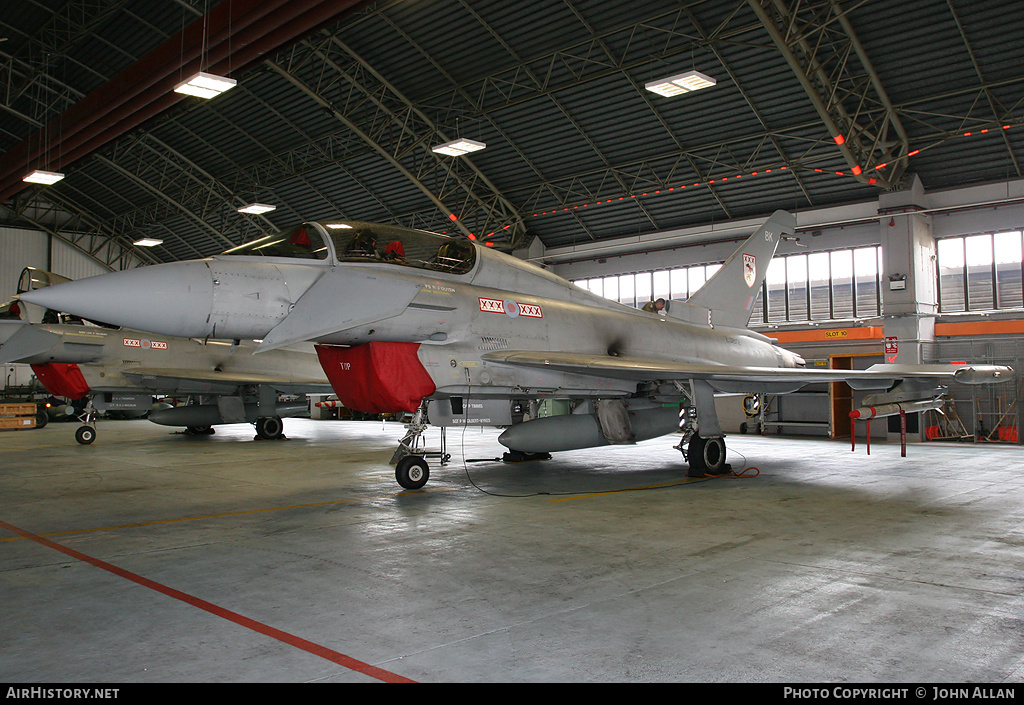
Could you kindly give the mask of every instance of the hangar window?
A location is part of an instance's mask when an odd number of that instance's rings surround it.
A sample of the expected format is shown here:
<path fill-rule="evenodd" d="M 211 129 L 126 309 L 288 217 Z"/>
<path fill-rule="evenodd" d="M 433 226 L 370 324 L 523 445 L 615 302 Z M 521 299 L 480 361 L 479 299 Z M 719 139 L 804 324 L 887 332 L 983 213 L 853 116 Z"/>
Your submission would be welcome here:
<path fill-rule="evenodd" d="M 941 239 L 937 243 L 937 276 L 940 312 L 964 312 L 1024 307 L 1022 292 L 1022 269 L 1024 265 L 1022 230 Z"/>
<path fill-rule="evenodd" d="M 809 312 L 810 319 L 815 321 L 822 320 L 827 320 L 833 317 L 832 312 L 831 273 L 830 261 L 831 255 L 827 252 L 808 254 L 808 278 Z"/>
<path fill-rule="evenodd" d="M 720 263 L 669 270 L 661 270 L 573 281 L 573 283 L 597 295 L 637 308 L 641 307 L 650 300 L 661 298 L 684 301 L 721 267 Z"/>
<path fill-rule="evenodd" d="M 280 257 L 306 259 L 326 259 L 327 255 L 326 245 L 315 228 L 303 225 L 290 229 L 270 234 L 253 241 L 228 250 L 221 254 L 228 255 L 234 255 Z"/>
<path fill-rule="evenodd" d="M 752 310 L 749 324 L 813 321 L 879 316 L 881 309 L 881 247 L 871 247 L 777 257 L 772 260 Z M 684 302 L 721 268 L 721 264 L 708 264 L 673 269 L 579 280 L 574 283 L 590 292 L 638 308 L 651 299 L 663 298 Z"/>
<path fill-rule="evenodd" d="M 795 255 L 773 259 L 750 320 L 750 324 L 784 322 L 818 321 L 879 316 L 881 309 L 880 277 L 881 269 L 881 248 L 876 246 L 858 249 Z M 767 311 L 760 301 L 765 298 L 768 302 Z"/>

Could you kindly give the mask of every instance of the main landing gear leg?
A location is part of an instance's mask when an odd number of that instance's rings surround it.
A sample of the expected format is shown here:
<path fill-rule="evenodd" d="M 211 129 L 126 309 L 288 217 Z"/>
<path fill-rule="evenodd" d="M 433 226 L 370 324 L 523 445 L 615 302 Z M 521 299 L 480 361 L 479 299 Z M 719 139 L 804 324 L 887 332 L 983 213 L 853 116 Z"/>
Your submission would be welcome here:
<path fill-rule="evenodd" d="M 691 385 L 692 406 L 686 407 L 686 422 L 683 438 L 675 448 L 681 451 L 688 465 L 687 477 L 703 477 L 709 475 L 723 475 L 731 472 L 731 467 L 726 461 L 726 444 L 720 428 L 714 403 L 713 391 L 709 384 L 702 380 L 692 380 Z"/>
<path fill-rule="evenodd" d="M 277 414 L 277 391 L 269 385 L 261 384 L 257 390 L 257 412 L 258 416 L 255 422 L 256 439 L 275 440 L 284 438 L 283 420 Z"/>
<path fill-rule="evenodd" d="M 425 458 L 429 455 L 439 456 L 441 465 L 446 464 L 451 457 L 446 450 L 446 428 L 441 426 L 441 452 L 428 453 L 423 446 L 422 436 L 429 425 L 427 421 L 427 401 L 423 400 L 407 427 L 407 431 L 390 461 L 396 467 L 395 474 L 397 483 L 404 488 L 412 490 L 421 489 L 429 480 L 429 466 Z"/>

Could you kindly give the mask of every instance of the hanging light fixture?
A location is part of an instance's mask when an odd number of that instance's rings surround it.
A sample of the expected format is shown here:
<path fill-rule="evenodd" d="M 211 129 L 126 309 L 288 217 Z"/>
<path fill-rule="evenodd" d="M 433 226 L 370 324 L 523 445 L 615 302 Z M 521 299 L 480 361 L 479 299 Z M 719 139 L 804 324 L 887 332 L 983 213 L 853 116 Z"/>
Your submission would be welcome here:
<path fill-rule="evenodd" d="M 133 242 L 134 246 L 153 247 L 162 244 L 164 240 L 153 238 L 145 237 Z"/>
<path fill-rule="evenodd" d="M 64 179 L 64 173 L 36 170 L 23 178 L 23 182 L 39 184 L 50 185 Z"/>
<path fill-rule="evenodd" d="M 200 71 L 188 79 L 176 85 L 173 91 L 184 94 L 204 98 L 212 98 L 236 86 L 236 80 Z"/>
<path fill-rule="evenodd" d="M 691 70 L 684 73 L 646 83 L 645 88 L 650 91 L 666 97 L 673 96 L 698 90 L 716 85 L 717 81 L 713 78 L 695 70 Z"/>
<path fill-rule="evenodd" d="M 251 203 L 237 209 L 237 212 L 249 214 L 260 214 L 272 211 L 276 209 L 276 206 L 268 204 L 256 203 Z"/>
<path fill-rule="evenodd" d="M 443 154 L 450 156 L 461 156 L 468 153 L 486 149 L 485 143 L 469 139 L 460 138 L 432 147 L 432 152 Z"/>

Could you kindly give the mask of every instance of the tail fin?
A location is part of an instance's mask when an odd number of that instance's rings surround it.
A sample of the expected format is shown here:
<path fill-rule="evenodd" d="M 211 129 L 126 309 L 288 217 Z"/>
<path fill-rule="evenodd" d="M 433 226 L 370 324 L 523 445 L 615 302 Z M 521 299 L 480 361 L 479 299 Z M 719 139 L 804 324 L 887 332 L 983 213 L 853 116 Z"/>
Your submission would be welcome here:
<path fill-rule="evenodd" d="M 735 328 L 746 328 L 753 305 L 761 288 L 769 264 L 783 235 L 792 235 L 795 230 L 796 220 L 792 214 L 779 209 L 761 226 L 727 259 L 723 265 L 701 288 L 687 300 L 683 317 L 698 322 L 710 321 L 711 325 Z"/>

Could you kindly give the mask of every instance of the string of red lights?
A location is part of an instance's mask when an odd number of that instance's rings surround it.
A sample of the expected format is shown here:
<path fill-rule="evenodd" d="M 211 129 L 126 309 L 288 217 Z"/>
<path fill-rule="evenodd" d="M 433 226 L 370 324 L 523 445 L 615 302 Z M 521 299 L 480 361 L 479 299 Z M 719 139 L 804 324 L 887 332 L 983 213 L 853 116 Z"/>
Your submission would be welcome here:
<path fill-rule="evenodd" d="M 866 172 L 878 171 L 888 166 L 888 162 L 882 162 L 863 169 L 856 165 L 847 171 L 839 171 L 816 168 L 785 165 L 774 166 L 750 172 L 701 180 L 677 186 L 652 190 L 574 205 L 553 208 L 532 213 L 531 217 L 535 218 L 563 213 L 586 208 L 615 203 L 672 192 L 740 179 L 782 173 L 789 171 L 805 170 L 842 176 L 856 176 Z M 1020 126 L 1008 122 L 993 126 L 964 132 L 954 138 L 967 137 L 994 133 Z M 485 246 L 493 247 L 494 243 L 488 240 L 500 231 L 510 229 L 511 223 L 480 237 L 472 233 L 467 235 L 468 239 L 475 241 L 479 239 Z M 914 149 L 906 154 L 904 158 L 910 158 L 920 153 L 922 149 Z M 833 138 L 837 144 L 844 144 L 845 138 L 840 135 Z M 459 218 L 454 214 L 449 214 L 449 219 L 456 222 Z M 868 183 L 874 183 L 874 178 L 869 176 Z"/>

